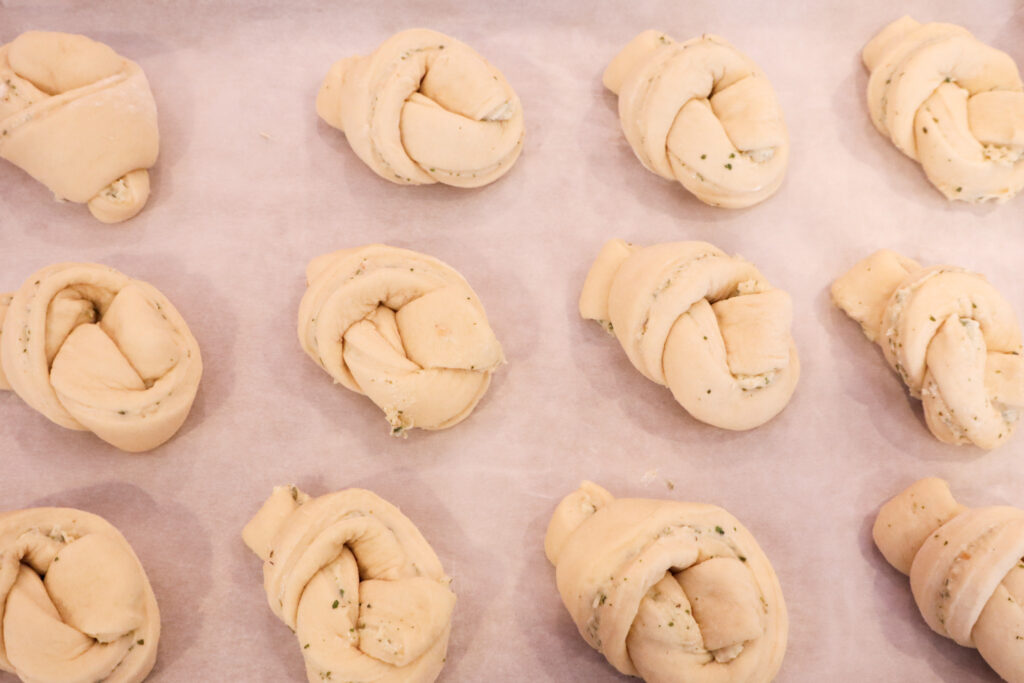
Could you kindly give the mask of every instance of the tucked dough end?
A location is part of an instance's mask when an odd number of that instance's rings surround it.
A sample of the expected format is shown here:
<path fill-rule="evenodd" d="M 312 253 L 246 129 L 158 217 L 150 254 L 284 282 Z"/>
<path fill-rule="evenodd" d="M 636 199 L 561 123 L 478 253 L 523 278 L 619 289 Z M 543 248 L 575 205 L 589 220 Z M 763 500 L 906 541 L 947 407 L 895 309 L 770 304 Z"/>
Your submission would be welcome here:
<path fill-rule="evenodd" d="M 956 502 L 951 493 L 947 481 L 933 477 L 918 481 L 883 505 L 878 514 L 872 532 L 874 542 L 889 564 L 905 575 L 909 575 L 913 560 L 929 535 L 948 521 L 965 510 L 965 506 Z"/>
<path fill-rule="evenodd" d="M 134 217 L 143 209 L 148 200 L 150 192 L 149 172 L 144 169 L 138 169 L 129 173 L 110 184 L 92 199 L 87 204 L 90 213 L 97 219 L 104 223 L 111 224 L 122 222 Z"/>

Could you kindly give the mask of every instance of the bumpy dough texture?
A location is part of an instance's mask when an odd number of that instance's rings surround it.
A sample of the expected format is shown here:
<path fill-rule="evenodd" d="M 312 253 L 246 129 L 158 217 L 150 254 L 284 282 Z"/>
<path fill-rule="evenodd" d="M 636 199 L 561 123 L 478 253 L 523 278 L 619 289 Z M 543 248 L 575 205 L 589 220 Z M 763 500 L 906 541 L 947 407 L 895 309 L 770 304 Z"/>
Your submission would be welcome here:
<path fill-rule="evenodd" d="M 601 487 L 587 481 L 559 503 L 546 532 L 545 553 L 555 568 L 559 592 L 582 637 L 621 673 L 641 677 L 649 683 L 748 683 L 772 681 L 781 664 L 787 644 L 788 620 L 780 585 L 770 563 L 748 530 L 726 511 L 713 505 L 662 500 L 615 499 Z"/>
<path fill-rule="evenodd" d="M 63 508 L 37 508 L 0 513 L 0 668 L 32 683 L 132 683 L 144 680 L 156 661 L 161 622 L 156 600 L 142 565 L 121 533 L 102 518 L 79 510 Z"/>
<path fill-rule="evenodd" d="M 635 154 L 647 169 L 669 180 L 676 180 L 706 204 L 741 209 L 758 203 L 775 193 L 783 181 L 789 154 L 788 133 L 773 88 L 761 68 L 721 37 L 707 34 L 679 44 L 661 32 L 649 30 L 638 35 L 613 60 L 604 73 L 604 85 L 618 96 L 620 123 Z"/>
<path fill-rule="evenodd" d="M 1005 201 L 1024 188 L 1024 90 L 1018 70 L 1010 55 L 983 44 L 962 27 L 943 23 L 921 24 L 906 16 L 885 27 L 865 46 L 862 56 L 870 75 L 867 96 L 873 125 L 907 156 L 921 163 L 930 182 L 949 199 L 972 202 Z"/>
<path fill-rule="evenodd" d="M 605 244 L 588 274 L 578 303 L 582 318 L 596 320 L 616 336 L 633 365 L 647 378 L 670 389 L 678 402 L 696 419 L 725 429 L 742 430 L 758 427 L 779 413 L 789 402 L 799 377 L 799 358 L 791 335 L 792 305 L 788 293 L 772 287 L 753 265 L 704 242 L 668 243 L 641 248 L 616 239 Z"/>
<path fill-rule="evenodd" d="M 507 172 L 521 153 L 524 134 L 522 104 L 503 75 L 470 47 L 449 36 L 426 29 L 413 29 L 394 34 L 368 56 L 344 58 L 332 66 L 317 96 L 317 114 L 329 124 L 343 131 L 356 154 L 378 175 L 397 184 L 428 184 L 437 182 L 459 187 L 478 187 L 494 181 Z"/>
<path fill-rule="evenodd" d="M 301 648 L 309 681 L 359 681 L 363 683 L 429 683 L 437 678 L 445 660 L 455 599 L 438 558 L 415 526 L 399 509 L 368 490 L 351 489 L 312 498 L 292 486 L 277 487 L 243 532 L 244 543 L 263 560 L 264 585 L 271 610 L 295 633 Z"/>
<path fill-rule="evenodd" d="M 122 222 L 136 215 L 144 207 L 150 192 L 148 170 L 157 160 L 159 143 L 156 106 L 144 73 L 137 64 L 118 55 L 107 46 L 80 35 L 31 31 L 0 47 L 0 157 L 11 161 L 48 187 L 58 199 L 87 204 L 92 215 L 104 223 Z"/>
<path fill-rule="evenodd" d="M 308 288 L 299 306 L 298 336 L 305 352 L 345 388 L 367 395 L 385 414 L 394 435 L 403 435 L 412 427 L 433 430 L 451 427 L 469 416 L 489 386 L 491 375 L 504 361 L 501 347 L 489 325 L 483 307 L 468 283 L 451 267 L 434 258 L 413 251 L 376 244 L 326 254 L 313 260 L 307 268 Z"/>
<path fill-rule="evenodd" d="M 914 598 L 922 616 L 932 630 L 966 647 L 976 647 L 988 663 L 1003 679 L 1012 683 L 1024 683 L 1024 539 L 1024 510 L 1006 506 L 967 508 L 955 501 L 946 482 L 935 477 L 917 482 L 886 503 L 880 510 L 873 529 L 874 541 L 888 562 L 909 577 Z"/>
<path fill-rule="evenodd" d="M 198 345 L 183 318 L 163 294 L 150 285 L 101 264 L 65 263 L 48 266 L 31 275 L 14 295 L 0 295 L 0 389 L 11 388 L 19 397 L 53 422 L 70 429 L 90 431 L 121 450 L 135 452 L 153 449 L 172 437 L 186 419 L 195 397 L 203 368 Z"/>
<path fill-rule="evenodd" d="M 927 426 L 939 441 L 952 444 L 972 443 L 987 450 L 1003 444 L 1015 430 L 1024 404 L 1024 361 L 1020 326 L 1010 305 L 982 275 L 951 266 L 924 267 L 890 250 L 880 250 L 855 265 L 851 270 L 833 283 L 831 291 L 834 303 L 860 324 L 866 336 L 880 345 L 888 362 L 897 372 L 915 398 L 922 399 Z"/>

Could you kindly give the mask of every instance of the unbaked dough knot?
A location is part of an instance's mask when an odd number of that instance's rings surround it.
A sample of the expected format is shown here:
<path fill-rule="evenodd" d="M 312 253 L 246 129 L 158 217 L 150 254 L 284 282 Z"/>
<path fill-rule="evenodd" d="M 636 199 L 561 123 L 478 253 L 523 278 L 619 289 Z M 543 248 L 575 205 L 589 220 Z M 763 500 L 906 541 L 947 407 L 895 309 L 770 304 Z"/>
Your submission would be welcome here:
<path fill-rule="evenodd" d="M 134 452 L 152 449 L 171 438 L 188 416 L 203 370 L 198 345 L 180 314 L 163 294 L 150 285 L 103 265 L 67 263 L 46 267 L 30 276 L 10 300 L 6 311 L 0 299 L 0 376 L 19 397 L 53 422 L 70 429 L 90 431 L 120 449 Z"/>
<path fill-rule="evenodd" d="M 917 482 L 885 504 L 881 509 L 874 525 L 873 534 L 876 545 L 891 564 L 909 577 L 914 598 L 921 614 L 932 630 L 966 647 L 975 647 L 998 674 L 1011 683 L 1024 682 L 1024 510 L 1011 507 L 966 508 L 955 501 L 946 482 L 934 477 Z"/>
<path fill-rule="evenodd" d="M 707 34 L 679 44 L 661 32 L 647 30 L 636 37 L 616 56 L 604 73 L 604 85 L 618 95 L 619 115 L 627 140 L 644 166 L 665 179 L 678 181 L 704 203 L 731 208 L 744 208 L 760 202 L 774 193 L 782 183 L 788 161 L 789 141 L 782 113 L 771 84 L 758 66 L 721 37 Z"/>
<path fill-rule="evenodd" d="M 507 172 L 521 152 L 524 131 L 522 105 L 503 75 L 469 46 L 444 34 L 422 28 L 396 33 L 377 48 L 370 56 L 345 58 L 333 65 L 322 86 L 317 101 L 317 113 L 329 124 L 344 131 L 355 153 L 377 174 L 398 184 L 425 184 L 438 182 L 459 187 L 475 187 L 490 183 Z"/>
<path fill-rule="evenodd" d="M 870 73 L 867 95 L 872 120 L 877 129 L 907 156 L 921 163 L 928 178 L 948 199 L 972 202 L 1005 201 L 1024 189 L 1024 88 L 1016 65 L 1010 56 L 981 42 L 960 26 L 941 23 L 921 24 L 906 16 L 885 27 L 863 48 L 863 60 Z"/>
<path fill-rule="evenodd" d="M 987 450 L 1002 444 L 1016 429 L 1024 403 L 1024 360 L 1020 325 L 1009 302 L 981 275 L 950 266 L 921 267 L 918 263 L 887 250 L 882 250 L 861 261 L 833 284 L 832 295 L 836 304 L 861 324 L 868 337 L 880 344 L 887 360 L 906 384 L 912 396 L 922 399 L 927 426 L 940 441 L 955 444 L 972 443 Z"/>
<path fill-rule="evenodd" d="M 384 411 L 394 435 L 405 434 L 409 428 L 440 429 L 452 426 L 468 416 L 488 388 L 491 375 L 504 361 L 501 347 L 491 329 L 481 303 L 466 281 L 452 268 L 434 258 L 415 252 L 379 244 L 325 254 L 312 261 L 307 269 L 308 288 L 300 304 L 298 330 L 303 350 L 337 381 L 349 389 L 366 395 Z"/>
<path fill-rule="evenodd" d="M 443 667 L 455 600 L 438 558 L 414 525 L 397 508 L 371 492 L 354 488 L 313 499 L 293 486 L 278 487 L 242 532 L 246 544 L 263 559 L 264 583 L 271 610 L 297 634 L 310 681 L 433 682 Z"/>
<path fill-rule="evenodd" d="M 159 614 L 155 598 L 143 568 L 123 536 L 102 518 L 74 509 L 38 508 L 0 514 L 0 669 L 37 683 L 95 682 L 134 683 L 143 680 L 154 665 L 160 633 Z"/>
<path fill-rule="evenodd" d="M 738 430 L 759 426 L 779 413 L 788 403 L 799 376 L 799 360 L 791 334 L 792 308 L 789 294 L 771 286 L 753 265 L 704 242 L 678 242 L 639 248 L 616 239 L 606 243 L 589 272 L 579 302 L 582 317 L 599 321 L 616 336 L 633 365 L 647 378 L 670 389 L 678 402 L 695 418 L 719 427 Z"/>
<path fill-rule="evenodd" d="M 156 106 L 145 75 L 137 64 L 120 56 L 105 45 L 80 35 L 31 31 L 0 47 L 0 156 L 19 166 L 54 192 L 57 199 L 87 204 L 92 215 L 106 223 L 120 222 L 135 216 L 145 205 L 150 191 L 148 170 L 156 162 L 159 145 Z"/>
<path fill-rule="evenodd" d="M 580 489 L 563 499 L 554 513 L 545 540 L 545 552 L 556 569 L 557 584 L 564 603 L 583 637 L 622 673 L 641 677 L 650 683 L 697 680 L 737 683 L 771 680 L 779 669 L 786 647 L 788 621 L 780 587 L 771 565 L 750 533 L 729 512 L 711 505 L 654 500 L 616 499 L 594 483 L 584 482 Z"/>

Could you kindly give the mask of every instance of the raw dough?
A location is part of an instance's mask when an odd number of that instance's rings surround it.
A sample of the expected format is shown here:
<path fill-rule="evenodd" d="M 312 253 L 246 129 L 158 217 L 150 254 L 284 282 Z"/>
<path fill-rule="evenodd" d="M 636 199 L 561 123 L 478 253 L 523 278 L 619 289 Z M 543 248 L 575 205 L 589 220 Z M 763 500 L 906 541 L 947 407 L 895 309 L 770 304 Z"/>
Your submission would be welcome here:
<path fill-rule="evenodd" d="M 121 533 L 105 520 L 93 514 L 69 508 L 36 508 L 0 513 L 0 671 L 7 671 L 30 683 L 60 683 L 79 682 L 132 683 L 144 680 L 156 662 L 161 623 L 156 600 L 142 565 Z"/>
<path fill-rule="evenodd" d="M 885 504 L 880 510 L 873 529 L 873 540 L 888 562 L 903 574 L 909 575 L 914 598 L 923 618 L 934 631 L 967 647 L 976 647 L 987 662 L 1003 679 L 1012 683 L 1024 683 L 1024 516 L 1024 510 L 1004 506 L 969 509 L 955 501 L 946 482 L 935 477 L 917 482 Z"/>
<path fill-rule="evenodd" d="M 156 163 L 159 145 L 156 106 L 145 75 L 137 64 L 120 56 L 105 45 L 80 35 L 31 31 L 0 47 L 0 156 L 14 163 L 52 190 L 57 199 L 87 204 L 92 215 L 106 224 L 127 220 L 141 211 L 150 194 L 148 170 Z"/>
<path fill-rule="evenodd" d="M 903 153 L 921 163 L 929 180 L 949 199 L 972 202 L 1005 201 L 1024 188 L 1024 89 L 1017 67 L 1010 56 L 980 42 L 962 27 L 941 23 L 920 24 L 906 15 L 883 29 L 865 46 L 862 56 L 870 75 L 867 98 L 873 124 Z"/>
<path fill-rule="evenodd" d="M 703 202 L 714 206 L 741 208 L 755 205 L 775 193 L 782 183 L 788 162 L 789 140 L 782 113 L 771 84 L 758 66 L 723 38 L 707 34 L 679 44 L 661 32 L 649 30 L 638 35 L 615 58 L 604 72 L 603 84 L 618 96 L 620 123 L 635 154 L 647 169 L 669 180 L 677 180 Z"/>
<path fill-rule="evenodd" d="M 332 65 L 317 97 L 317 114 L 329 124 L 343 131 L 356 154 L 378 175 L 398 184 L 429 184 L 438 182 L 465 188 L 487 185 L 506 173 L 521 153 L 524 134 L 522 104 L 502 74 L 470 47 L 449 36 L 426 29 L 412 29 L 395 34 L 378 47 L 371 56 L 345 58 Z"/>
<path fill-rule="evenodd" d="M 53 422 L 70 429 L 90 431 L 121 450 L 136 452 L 155 448 L 172 437 L 186 419 L 195 397 L 202 372 L 200 350 L 185 321 L 165 296 L 149 284 L 131 278 L 107 266 L 84 263 L 62 263 L 43 268 L 29 277 L 4 309 L 5 294 L 0 299 L 0 388 L 9 388 Z"/>
<path fill-rule="evenodd" d="M 668 243 L 641 248 L 616 239 L 605 244 L 588 274 L 578 303 L 582 318 L 596 320 L 616 336 L 633 365 L 648 379 L 670 388 L 676 400 L 696 419 L 725 429 L 742 430 L 754 428 L 773 418 L 787 405 L 799 377 L 799 358 L 791 335 L 792 305 L 788 293 L 772 287 L 754 266 L 739 257 L 731 257 L 710 244 L 699 242 Z"/>
<path fill-rule="evenodd" d="M 952 444 L 971 443 L 988 450 L 1004 443 L 1016 428 L 1024 402 L 1024 363 L 1021 330 L 1010 304 L 981 275 L 950 266 L 924 267 L 890 250 L 881 250 L 861 261 L 831 286 L 833 302 L 861 325 L 866 336 L 880 345 L 887 360 L 907 385 L 911 395 L 922 400 L 927 426 L 940 441 Z"/>
<path fill-rule="evenodd" d="M 309 681 L 359 681 L 365 683 L 428 683 L 436 679 L 444 664 L 456 597 L 437 557 L 419 531 L 399 509 L 368 490 L 351 489 L 312 498 L 293 486 L 278 486 L 243 532 L 244 543 L 263 560 L 264 585 L 271 611 L 294 632 L 299 641 Z"/>
<path fill-rule="evenodd" d="M 408 250 L 377 244 L 328 253 L 313 260 L 307 268 L 308 287 L 299 307 L 298 334 L 304 351 L 344 387 L 366 395 L 383 410 L 395 436 L 413 427 L 432 430 L 450 427 L 468 417 L 489 386 L 491 374 L 504 362 L 503 351 L 488 323 L 484 309 L 468 283 L 454 269 L 432 257 Z"/>
<path fill-rule="evenodd" d="M 545 534 L 545 553 L 556 569 L 557 588 L 582 637 L 621 673 L 641 677 L 649 683 L 751 683 L 772 681 L 781 664 L 787 644 L 788 620 L 781 589 L 773 568 L 749 531 L 734 517 L 717 506 L 664 500 L 614 499 L 608 491 L 588 481 L 561 501 Z"/>

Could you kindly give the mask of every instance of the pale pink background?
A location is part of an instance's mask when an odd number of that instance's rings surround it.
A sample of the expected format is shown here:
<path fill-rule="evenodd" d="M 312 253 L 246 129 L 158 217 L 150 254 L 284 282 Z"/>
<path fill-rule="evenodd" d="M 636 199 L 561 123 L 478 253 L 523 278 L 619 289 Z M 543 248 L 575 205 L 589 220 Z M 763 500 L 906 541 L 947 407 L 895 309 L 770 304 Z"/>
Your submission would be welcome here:
<path fill-rule="evenodd" d="M 0 42 L 32 27 L 86 33 L 138 61 L 147 72 L 159 107 L 162 144 L 149 207 L 124 226 L 102 226 L 80 206 L 56 204 L 44 188 L 7 163 L 0 164 L 0 288 L 14 289 L 37 267 L 64 260 L 101 261 L 155 284 L 178 306 L 201 344 L 206 370 L 192 415 L 175 439 L 147 456 L 122 454 L 89 435 L 56 428 L 10 393 L 0 396 L 0 509 L 63 504 L 100 513 L 125 532 L 148 570 L 163 612 L 163 635 L 154 681 L 219 680 L 300 681 L 305 679 L 297 641 L 266 607 L 259 563 L 240 542 L 240 529 L 275 484 L 294 482 L 314 495 L 350 486 L 368 487 L 402 507 L 436 549 L 460 597 L 443 681 L 623 681 L 579 636 L 559 601 L 541 544 L 555 502 L 588 477 L 619 494 L 714 502 L 747 523 L 773 561 L 783 586 L 791 618 L 790 643 L 779 681 L 997 681 L 977 654 L 931 633 L 915 611 L 905 579 L 887 566 L 870 542 L 870 523 L 879 504 L 920 476 L 943 475 L 967 504 L 1022 504 L 1024 434 L 993 454 L 938 444 L 876 347 L 828 301 L 829 282 L 869 251 L 888 245 L 927 264 L 949 262 L 984 272 L 1024 315 L 1022 198 L 1003 207 L 948 204 L 867 119 L 859 49 L 874 32 L 901 15 L 960 23 L 1024 64 L 1024 11 L 1018 2 L 647 2 L 353 3 L 43 2 L 0 0 Z M 788 410 L 761 429 L 737 435 L 689 419 L 666 391 L 635 372 L 614 340 L 577 316 L 576 301 L 585 272 L 602 243 L 613 236 L 641 243 L 701 238 L 744 256 L 793 297 L 803 376 Z M 452 430 L 394 439 L 375 405 L 334 385 L 300 350 L 294 327 L 306 261 L 324 251 L 378 241 L 432 253 L 461 271 L 479 294 L 510 360 L 472 417 Z M 528 127 L 523 157 L 503 180 L 480 190 L 393 186 L 363 167 L 340 134 L 317 120 L 312 104 L 321 78 L 334 59 L 369 51 L 397 29 L 429 25 L 468 42 L 501 69 L 522 98 Z M 637 32 L 654 26 L 681 40 L 706 31 L 723 34 L 763 66 L 779 94 L 793 142 L 788 177 L 776 197 L 744 212 L 710 208 L 640 167 L 621 135 L 613 97 L 599 83 L 605 63 Z"/>

